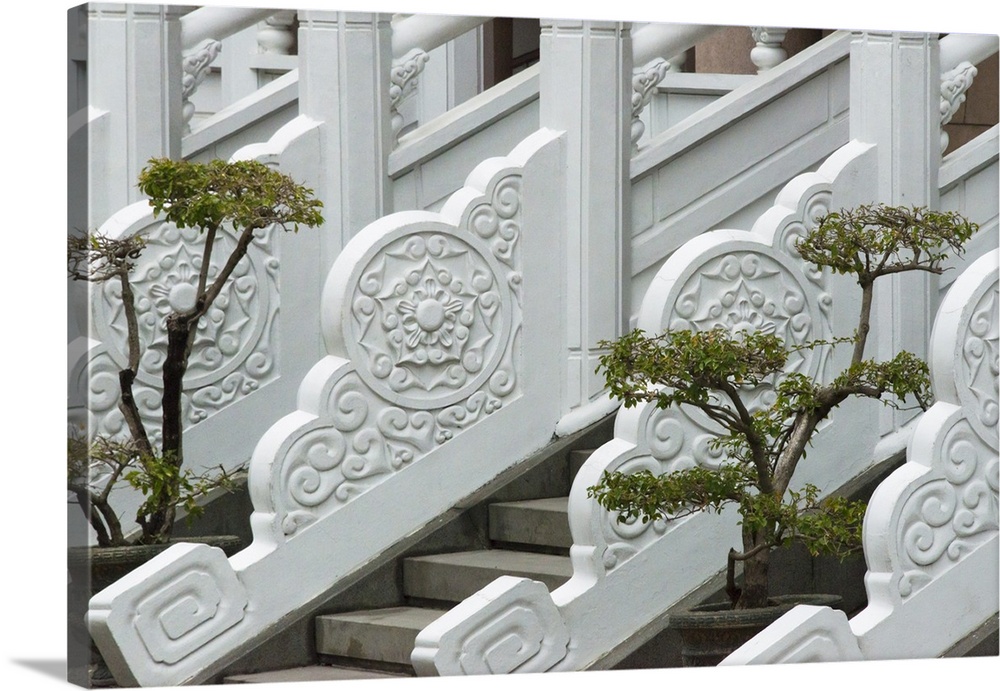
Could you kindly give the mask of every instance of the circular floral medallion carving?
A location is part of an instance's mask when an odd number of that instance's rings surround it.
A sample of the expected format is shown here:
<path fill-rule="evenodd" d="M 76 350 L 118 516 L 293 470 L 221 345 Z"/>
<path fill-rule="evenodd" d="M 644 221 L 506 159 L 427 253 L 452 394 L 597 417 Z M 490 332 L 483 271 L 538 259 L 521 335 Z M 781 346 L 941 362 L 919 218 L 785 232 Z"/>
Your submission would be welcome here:
<path fill-rule="evenodd" d="M 682 284 L 665 319 L 666 325 L 672 330 L 686 329 L 704 331 L 722 327 L 734 334 L 742 332 L 759 332 L 775 334 L 790 348 L 803 345 L 812 340 L 829 337 L 828 311 L 822 308 L 830 301 L 829 296 L 816 290 L 816 286 L 800 272 L 787 265 L 784 259 L 765 250 L 728 251 L 708 258 L 697 267 Z M 813 378 L 821 378 L 829 349 L 820 348 L 812 351 L 806 349 L 791 351 L 786 370 L 801 372 Z M 772 385 L 765 384 L 752 391 L 747 390 L 745 400 L 751 409 L 767 407 L 775 402 Z"/>
<path fill-rule="evenodd" d="M 184 380 L 186 420 L 197 422 L 278 376 L 273 331 L 279 303 L 277 295 L 278 260 L 273 254 L 274 231 L 269 229 L 259 234 L 246 257 L 238 264 L 221 293 L 198 324 Z M 156 427 L 163 366 L 166 355 L 166 317 L 172 312 L 193 307 L 202 260 L 204 238 L 196 228 L 179 229 L 172 224 L 161 223 L 148 226 L 143 232 L 147 245 L 131 274 L 139 332 L 143 350 L 134 391 L 142 413 Z M 121 302 L 121 286 L 116 280 L 101 284 L 93 294 L 94 328 L 107 354 L 91 363 L 90 410 L 102 418 L 101 428 L 108 432 L 122 428 L 117 409 L 117 371 L 126 365 L 127 329 Z M 219 233 L 208 272 L 209 282 L 215 278 L 234 247 L 236 239 L 227 230 Z"/>
<path fill-rule="evenodd" d="M 165 318 L 172 312 L 190 309 L 194 304 L 203 251 L 203 239 L 197 228 L 178 229 L 171 224 L 162 224 L 156 231 L 148 234 L 148 244 L 130 277 L 136 297 L 136 311 L 144 349 L 138 379 L 145 384 L 160 385 L 166 350 Z M 257 349 L 269 315 L 272 298 L 264 287 L 269 283 L 268 275 L 277 269 L 268 265 L 274 258 L 267 257 L 263 262 L 247 256 L 237 266 L 228 284 L 199 323 L 185 377 L 185 388 L 189 390 L 210 384 L 225 377 L 243 363 Z M 115 281 L 104 283 L 97 311 L 104 317 L 95 325 L 112 358 L 121 365 L 125 365 L 126 324 L 120 301 L 120 285 Z M 208 274 L 208 281 L 213 280 L 236 243 L 230 233 L 219 233 Z"/>
<path fill-rule="evenodd" d="M 511 299 L 505 273 L 491 253 L 472 236 L 460 237 L 447 232 L 429 231 L 406 235 L 379 247 L 358 275 L 349 310 L 347 348 L 365 382 L 388 401 L 413 408 L 427 409 L 449 405 L 465 398 L 489 378 L 501 358 L 509 340 L 511 324 Z"/>

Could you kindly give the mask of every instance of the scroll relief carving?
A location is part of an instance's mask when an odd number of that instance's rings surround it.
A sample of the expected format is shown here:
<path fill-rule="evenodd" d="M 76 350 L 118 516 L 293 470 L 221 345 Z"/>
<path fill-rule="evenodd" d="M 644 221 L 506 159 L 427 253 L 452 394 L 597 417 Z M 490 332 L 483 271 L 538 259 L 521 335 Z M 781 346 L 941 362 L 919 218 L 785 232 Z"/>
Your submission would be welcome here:
<path fill-rule="evenodd" d="M 630 135 L 633 153 L 638 152 L 638 143 L 646 129 L 640 118 L 642 112 L 651 101 L 656 87 L 663 79 L 671 67 L 671 63 L 661 58 L 657 58 L 641 68 L 634 70 L 632 80 L 631 109 L 632 118 Z"/>
<path fill-rule="evenodd" d="M 275 233 L 269 229 L 261 233 L 229 279 L 228 288 L 222 292 L 198 326 L 185 379 L 184 419 L 194 425 L 278 377 L 276 316 L 279 304 L 277 284 L 279 265 L 275 252 Z M 196 228 L 179 229 L 172 224 L 164 223 L 150 227 L 146 235 L 149 242 L 132 274 L 140 336 L 145 348 L 134 388 L 140 411 L 158 441 L 160 387 L 166 351 L 165 319 L 171 311 L 193 307 L 202 254 L 202 240 Z M 113 435 L 126 431 L 124 421 L 118 409 L 118 371 L 126 365 L 126 325 L 120 298 L 120 287 L 115 281 L 97 285 L 92 300 L 95 330 L 104 348 L 89 364 L 89 407 L 97 433 Z M 222 261 L 236 242 L 229 232 L 219 234 L 209 272 L 209 281 L 219 272 Z"/>
<path fill-rule="evenodd" d="M 660 328 L 702 330 L 723 327 L 732 333 L 758 331 L 777 334 L 786 344 L 800 346 L 815 340 L 831 338 L 833 300 L 827 288 L 827 273 L 803 262 L 795 249 L 796 242 L 828 211 L 829 192 L 821 192 L 810 197 L 797 217 L 785 223 L 775 235 L 774 247 L 753 243 L 721 243 L 701 255 L 695 264 L 683 269 L 686 278 L 671 292 Z M 711 420 L 686 406 L 660 410 L 650 405 L 641 422 L 644 451 L 612 469 L 627 473 L 648 470 L 656 475 L 696 466 L 716 469 L 724 460 L 720 451 L 708 445 L 720 430 Z M 675 525 L 664 521 L 618 523 L 616 517 L 604 511 L 602 519 L 607 548 L 603 556 L 604 568 L 612 569 Z M 831 353 L 829 346 L 792 352 L 786 369 L 822 380 L 830 377 Z M 774 382 L 743 390 L 745 404 L 752 411 L 769 406 L 775 401 Z"/>
<path fill-rule="evenodd" d="M 418 87 L 418 79 L 430 57 L 427 52 L 419 48 L 414 48 L 405 55 L 393 61 L 390 72 L 390 86 L 389 91 L 391 115 L 391 125 L 393 136 L 397 138 L 404 126 L 404 117 L 400 111 L 404 100 L 410 96 Z"/>
<path fill-rule="evenodd" d="M 467 217 L 467 229 L 424 228 L 391 237 L 369 252 L 352 281 L 343 325 L 346 347 L 355 369 L 336 382 L 326 404 L 327 414 L 288 444 L 280 480 L 285 511 L 281 526 L 286 536 L 370 488 L 498 409 L 518 395 L 518 347 L 521 324 L 521 302 L 518 248 L 520 233 L 520 177 L 508 176 L 494 187 L 490 201 L 477 205 Z"/>
<path fill-rule="evenodd" d="M 997 432 L 998 415 L 998 286 L 996 282 L 980 296 L 959 336 L 956 351 L 955 376 L 964 415 L 940 434 L 943 438 L 935 457 L 935 479 L 920 486 L 907 498 L 900 514 L 898 542 L 902 574 L 899 584 L 900 594 L 904 599 L 914 594 L 944 571 L 950 568 L 979 543 L 998 530 L 998 486 L 1000 475 Z"/>
<path fill-rule="evenodd" d="M 204 81 L 212 64 L 222 51 L 222 42 L 212 39 L 207 39 L 197 46 L 184 54 L 182 62 L 182 116 L 186 133 L 190 132 L 190 124 L 196 111 L 196 106 L 191 100 L 195 92 Z"/>
<path fill-rule="evenodd" d="M 941 78 L 940 124 L 942 128 L 951 121 L 966 99 L 966 94 L 971 87 L 978 72 L 977 68 L 970 63 L 966 61 L 961 63 L 953 69 L 943 74 Z M 946 150 L 949 142 L 949 134 L 942 129 L 940 140 L 940 145 L 942 153 Z"/>
<path fill-rule="evenodd" d="M 248 594 L 221 549 L 203 545 L 186 544 L 172 548 L 160 556 L 161 568 L 137 586 L 127 591 L 112 604 L 114 609 L 134 612 L 129 621 L 133 636 L 127 645 L 140 650 L 154 662 L 163 665 L 176 664 L 243 621 L 248 603 Z"/>
<path fill-rule="evenodd" d="M 436 674 L 442 676 L 488 674 L 535 673 L 547 671 L 565 657 L 570 638 L 567 628 L 546 587 L 540 582 L 509 576 L 503 575 L 417 635 L 412 659 L 419 675 Z"/>
<path fill-rule="evenodd" d="M 1000 328 L 998 316 L 999 302 L 998 291 L 994 289 L 986 292 L 979 300 L 974 308 L 962 346 L 961 359 L 957 374 L 959 398 L 965 409 L 971 412 L 972 424 L 982 438 L 996 448 L 996 430 L 1000 417 L 1000 376 L 998 372 L 998 344 Z"/>

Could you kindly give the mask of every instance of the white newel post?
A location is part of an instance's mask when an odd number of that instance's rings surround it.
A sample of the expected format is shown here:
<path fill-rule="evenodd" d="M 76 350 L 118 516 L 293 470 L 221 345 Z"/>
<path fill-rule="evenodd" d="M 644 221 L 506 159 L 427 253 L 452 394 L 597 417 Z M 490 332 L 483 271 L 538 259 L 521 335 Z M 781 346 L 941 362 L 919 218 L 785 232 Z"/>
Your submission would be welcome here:
<path fill-rule="evenodd" d="M 344 244 L 367 224 L 391 211 L 387 166 L 391 143 L 389 96 L 390 65 L 392 60 L 390 18 L 389 14 L 345 13 L 322 11 L 300 11 L 299 16 L 300 93 L 299 114 L 324 123 L 322 160 L 323 174 L 316 193 L 324 202 L 324 213 L 331 236 L 325 239 L 323 266 L 330 266 Z"/>
<path fill-rule="evenodd" d="M 566 321 L 567 325 L 565 409 L 571 411 L 560 423 L 559 434 L 571 433 L 612 410 L 614 405 L 603 392 L 603 382 L 595 372 L 599 355 L 597 342 L 619 336 L 624 330 L 630 270 L 626 249 L 629 208 L 629 164 L 631 149 L 632 95 L 632 49 L 629 25 L 617 22 L 543 19 L 541 25 L 540 125 L 567 132 L 567 230 Z"/>
<path fill-rule="evenodd" d="M 940 78 L 938 41 L 934 35 L 922 33 L 863 32 L 854 35 L 851 56 L 851 95 L 850 128 L 851 138 L 878 145 L 878 200 L 896 205 L 939 207 L 940 127 Z M 926 359 L 928 338 L 936 306 L 932 296 L 937 293 L 936 278 L 923 272 L 909 272 L 895 277 L 877 290 L 873 324 L 877 325 L 875 349 L 867 355 L 885 361 L 902 348 Z M 896 431 L 915 414 L 885 409 L 881 412 L 883 436 Z"/>
<path fill-rule="evenodd" d="M 88 227 L 96 228 L 116 211 L 141 198 L 134 181 L 150 157 L 179 157 L 182 131 L 181 15 L 185 9 L 177 6 L 106 3 L 90 3 L 88 29 L 89 99 L 92 108 L 100 111 L 99 121 L 92 120 L 91 148 L 100 147 L 119 152 L 115 160 L 122 164 L 89 171 L 91 186 Z M 94 157 L 95 164 L 99 166 L 103 157 Z"/>

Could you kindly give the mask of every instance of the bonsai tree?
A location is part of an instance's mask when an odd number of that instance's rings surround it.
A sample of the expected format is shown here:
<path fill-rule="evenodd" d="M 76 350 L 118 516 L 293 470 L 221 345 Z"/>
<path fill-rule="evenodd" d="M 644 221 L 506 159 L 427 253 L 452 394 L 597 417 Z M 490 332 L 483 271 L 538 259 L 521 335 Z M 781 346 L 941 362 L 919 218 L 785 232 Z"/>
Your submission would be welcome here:
<path fill-rule="evenodd" d="M 718 470 L 695 467 L 657 476 L 646 470 L 632 474 L 608 473 L 588 493 L 605 508 L 619 513 L 617 521 L 671 520 L 699 511 L 721 511 L 725 505 L 736 504 L 741 519 L 742 547 L 729 549 L 726 591 L 735 609 L 767 606 L 769 558 L 772 548 L 800 540 L 813 553 L 844 557 L 860 548 L 864 504 L 839 498 L 819 499 L 819 489 L 811 485 L 795 491 L 789 484 L 819 424 L 841 403 L 854 396 L 878 400 L 893 408 L 914 403 L 924 409 L 931 403 L 929 372 L 926 363 L 905 350 L 884 363 L 865 358 L 875 282 L 882 277 L 908 271 L 939 273 L 949 252 L 959 253 L 978 227 L 957 214 L 873 204 L 827 215 L 797 246 L 805 261 L 856 278 L 862 294 L 856 332 L 851 336 L 794 346 L 794 350 L 853 345 L 849 366 L 828 383 L 817 382 L 800 373 L 784 371 L 792 349 L 773 333 L 731 332 L 722 328 L 697 332 L 679 330 L 651 336 L 637 330 L 602 346 L 610 349 L 599 361 L 611 393 L 629 407 L 648 401 L 663 409 L 674 405 L 699 410 L 721 429 L 710 444 L 726 458 Z M 772 385 L 775 395 L 772 405 L 750 411 L 740 391 Z M 736 587 L 735 563 L 743 563 L 743 587 Z"/>
<path fill-rule="evenodd" d="M 132 393 L 144 348 L 136 314 L 136 298 L 129 276 L 147 243 L 140 234 L 115 239 L 95 232 L 70 237 L 68 248 L 69 277 L 95 283 L 118 282 L 127 335 L 127 362 L 118 374 L 120 397 L 118 405 L 128 429 L 127 439 L 99 437 L 91 440 L 72 435 L 69 441 L 69 490 L 75 494 L 102 545 L 126 544 L 118 516 L 109 505 L 110 490 L 122 479 L 146 495 L 135 519 L 143 533 L 137 542 L 149 544 L 168 541 L 179 505 L 197 514 L 196 498 L 212 487 L 230 483 L 231 477 L 224 472 L 214 476 L 196 475 L 184 468 L 182 400 L 184 377 L 199 323 L 219 296 L 230 287 L 230 276 L 247 254 L 257 232 L 275 225 L 297 233 L 300 226 L 322 225 L 321 202 L 315 199 L 311 190 L 257 161 L 195 163 L 163 159 L 151 159 L 139 175 L 138 188 L 148 197 L 155 214 L 181 228 L 196 227 L 203 239 L 193 306 L 182 311 L 174 310 L 166 318 L 166 349 L 162 369 L 160 443 L 155 445 Z M 213 277 L 210 273 L 217 238 L 225 226 L 231 229 L 237 242 Z M 98 484 L 91 481 L 91 463 L 101 464 L 108 476 Z"/>

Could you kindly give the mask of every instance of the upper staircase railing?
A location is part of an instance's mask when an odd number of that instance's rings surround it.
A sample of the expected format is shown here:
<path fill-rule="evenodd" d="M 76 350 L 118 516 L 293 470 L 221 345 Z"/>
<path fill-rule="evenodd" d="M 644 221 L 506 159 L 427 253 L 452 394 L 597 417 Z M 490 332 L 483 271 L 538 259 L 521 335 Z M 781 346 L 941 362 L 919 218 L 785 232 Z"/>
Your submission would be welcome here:
<path fill-rule="evenodd" d="M 843 612 L 824 607 L 798 606 L 731 655 L 722 664 L 908 659 L 940 657 L 991 618 L 995 621 L 999 612 L 997 563 L 1000 558 L 998 499 L 1000 464 L 998 436 L 998 343 L 1000 288 L 997 253 L 995 249 L 979 258 L 953 283 L 936 316 L 930 351 L 930 366 L 936 402 L 918 421 L 908 448 L 907 462 L 880 484 L 870 500 L 865 519 L 863 540 L 868 569 L 865 579 L 869 606 L 849 620 Z"/>
<path fill-rule="evenodd" d="M 688 240 L 723 222 L 751 224 L 755 216 L 793 175 L 813 169 L 849 139 L 849 55 L 852 37 L 846 32 L 837 32 L 705 107 L 692 116 L 647 141 L 630 162 L 633 216 L 631 235 L 633 294 L 639 300 L 662 261 Z"/>

